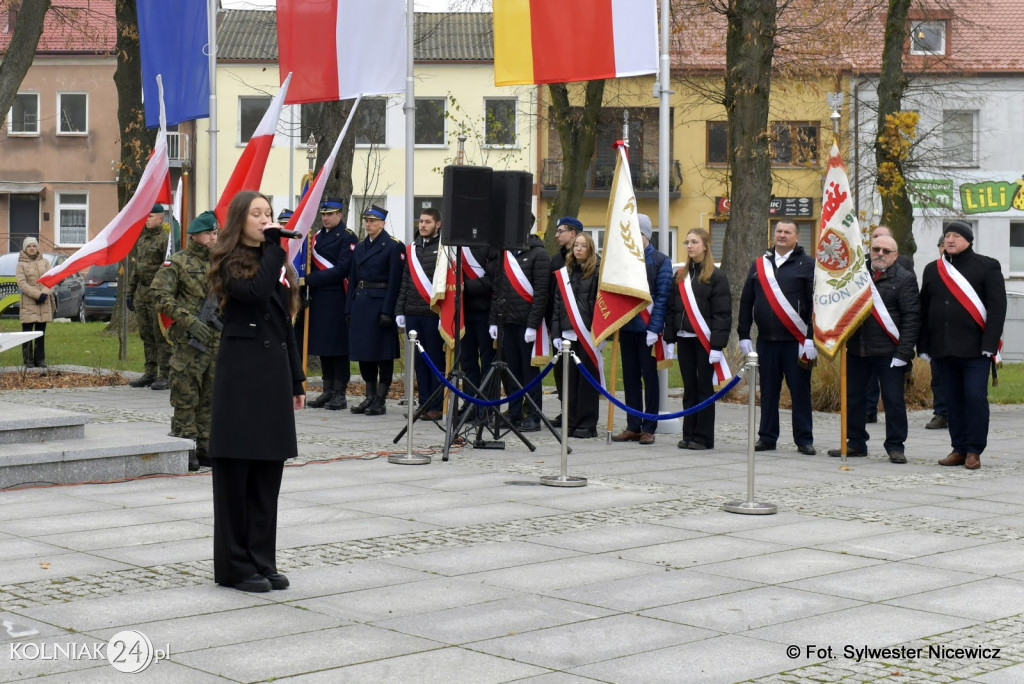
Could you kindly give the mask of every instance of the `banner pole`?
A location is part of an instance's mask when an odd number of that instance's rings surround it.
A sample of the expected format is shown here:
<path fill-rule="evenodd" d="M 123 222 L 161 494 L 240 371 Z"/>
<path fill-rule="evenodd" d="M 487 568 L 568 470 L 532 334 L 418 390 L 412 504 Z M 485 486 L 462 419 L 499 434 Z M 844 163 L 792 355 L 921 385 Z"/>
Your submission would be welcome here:
<path fill-rule="evenodd" d="M 842 458 L 842 466 L 846 467 L 847 461 L 847 416 L 848 412 L 847 397 L 847 346 L 844 340 L 840 350 L 840 389 L 841 413 L 840 446 Z"/>
<path fill-rule="evenodd" d="M 616 390 L 619 353 L 619 332 L 615 331 L 613 338 L 612 354 L 608 389 L 610 394 L 614 395 Z M 607 423 L 606 442 L 610 444 L 613 430 L 615 405 L 608 401 L 608 414 Z"/>

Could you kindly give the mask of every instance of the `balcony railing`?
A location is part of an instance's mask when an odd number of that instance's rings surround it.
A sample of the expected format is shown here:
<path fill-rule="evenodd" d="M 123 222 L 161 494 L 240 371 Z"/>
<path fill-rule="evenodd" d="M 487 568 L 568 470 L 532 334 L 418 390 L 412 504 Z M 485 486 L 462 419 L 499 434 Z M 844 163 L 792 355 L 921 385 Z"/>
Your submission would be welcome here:
<path fill-rule="evenodd" d="M 659 190 L 659 161 L 655 159 L 629 163 L 635 192 L 642 195 L 656 194 Z M 594 161 L 587 172 L 585 192 L 600 195 L 610 193 L 615 167 L 615 161 L 600 162 Z M 553 192 L 559 188 L 564 163 L 562 159 L 544 159 L 541 176 L 542 191 Z M 671 160 L 670 165 L 669 192 L 678 194 L 682 184 L 681 166 L 679 160 Z"/>
<path fill-rule="evenodd" d="M 182 161 L 183 159 L 181 155 L 181 137 L 179 133 L 175 131 L 167 133 L 168 156 L 170 161 Z"/>

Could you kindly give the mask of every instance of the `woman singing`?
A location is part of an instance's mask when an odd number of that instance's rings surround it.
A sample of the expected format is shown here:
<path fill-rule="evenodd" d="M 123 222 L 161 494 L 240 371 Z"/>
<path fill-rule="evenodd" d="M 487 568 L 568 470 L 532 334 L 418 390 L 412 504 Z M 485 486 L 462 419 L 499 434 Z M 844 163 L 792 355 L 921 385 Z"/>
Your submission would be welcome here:
<path fill-rule="evenodd" d="M 726 274 L 715 266 L 711 251 L 711 238 L 709 232 L 695 227 L 688 232 L 685 243 L 687 257 L 682 268 L 677 271 L 670 299 L 666 338 L 675 339 L 679 364 L 684 387 L 683 406 L 686 410 L 713 396 L 715 383 L 713 364 L 724 363 L 723 349 L 727 345 L 731 327 L 731 295 Z M 683 438 L 677 446 L 683 449 L 701 450 L 714 448 L 715 409 L 713 404 L 701 411 L 684 417 L 683 426 Z"/>
<path fill-rule="evenodd" d="M 287 268 L 288 287 L 280 282 L 287 255 L 280 245 L 280 226 L 273 222 L 271 202 L 261 193 L 245 191 L 237 194 L 228 206 L 226 223 L 211 254 L 210 288 L 219 299 L 223 328 L 214 380 L 209 454 L 213 462 L 214 539 L 215 582 L 243 591 L 256 592 L 288 588 L 289 581 L 276 567 L 277 502 L 285 460 L 297 457 L 294 410 L 304 408 L 303 374 L 291 320 L 298 304 L 298 290 L 294 270 Z"/>

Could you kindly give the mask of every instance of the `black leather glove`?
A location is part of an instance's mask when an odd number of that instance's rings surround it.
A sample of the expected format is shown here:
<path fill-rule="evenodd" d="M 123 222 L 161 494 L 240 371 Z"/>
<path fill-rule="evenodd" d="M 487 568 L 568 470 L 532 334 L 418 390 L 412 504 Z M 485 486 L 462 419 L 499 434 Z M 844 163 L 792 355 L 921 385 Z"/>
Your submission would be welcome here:
<path fill-rule="evenodd" d="M 282 237 L 281 232 L 281 228 L 277 227 L 267 227 L 263 232 L 265 242 L 279 245 Z"/>
<path fill-rule="evenodd" d="M 134 304 L 134 295 L 128 295 L 125 300 L 125 305 L 128 310 L 132 312 L 136 311 Z"/>
<path fill-rule="evenodd" d="M 38 304 L 41 304 L 45 303 L 48 298 L 48 294 L 46 293 L 41 293 L 37 298 L 36 300 Z"/>
<path fill-rule="evenodd" d="M 201 320 L 195 319 L 187 328 L 189 335 L 205 346 L 209 344 L 212 341 L 213 335 L 211 328 Z"/>
<path fill-rule="evenodd" d="M 379 328 L 386 328 L 390 327 L 394 325 L 394 319 L 392 316 L 384 313 L 379 314 L 377 323 Z"/>

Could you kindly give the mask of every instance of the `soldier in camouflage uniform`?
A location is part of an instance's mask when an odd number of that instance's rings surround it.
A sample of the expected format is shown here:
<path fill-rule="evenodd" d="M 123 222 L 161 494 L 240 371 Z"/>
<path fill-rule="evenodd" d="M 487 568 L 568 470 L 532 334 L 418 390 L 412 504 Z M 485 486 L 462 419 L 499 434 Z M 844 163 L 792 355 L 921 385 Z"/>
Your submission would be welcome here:
<path fill-rule="evenodd" d="M 197 318 L 208 295 L 210 251 L 218 236 L 215 212 L 207 211 L 197 216 L 188 227 L 189 243 L 186 249 L 173 255 L 167 265 L 158 271 L 152 282 L 151 293 L 159 312 L 175 320 L 167 333 L 171 341 L 170 376 L 171 404 L 174 410 L 171 435 L 196 440 L 196 450 L 190 454 L 189 470 L 197 470 L 202 465 L 211 466 L 207 456 L 214 368 L 220 336 L 215 327 Z"/>
<path fill-rule="evenodd" d="M 168 367 L 170 356 L 170 347 L 163 335 L 156 306 L 150 295 L 150 286 L 167 253 L 169 227 L 163 224 L 164 206 L 155 204 L 129 257 L 134 265 L 127 283 L 126 308 L 136 313 L 140 337 L 143 343 L 145 359 L 145 371 L 142 377 L 130 383 L 133 388 L 151 386 L 155 391 L 168 389 Z"/>

